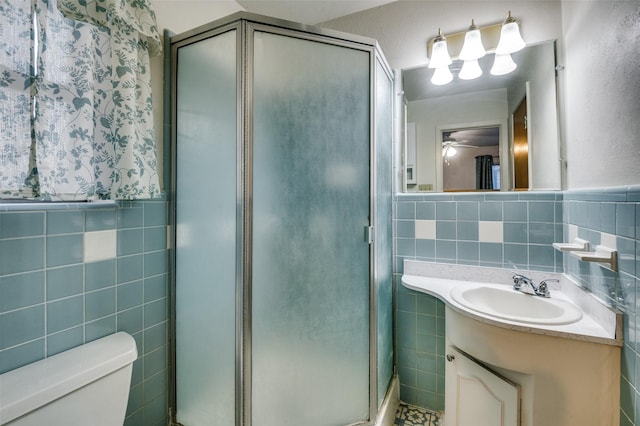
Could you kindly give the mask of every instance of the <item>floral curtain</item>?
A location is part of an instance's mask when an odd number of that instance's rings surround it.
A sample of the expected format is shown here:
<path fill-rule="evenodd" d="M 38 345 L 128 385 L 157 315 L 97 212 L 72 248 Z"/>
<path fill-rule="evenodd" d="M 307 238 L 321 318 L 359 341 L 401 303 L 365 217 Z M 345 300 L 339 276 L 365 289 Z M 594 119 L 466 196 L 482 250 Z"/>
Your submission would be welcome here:
<path fill-rule="evenodd" d="M 4 198 L 34 198 L 46 200 L 137 199 L 159 197 L 155 140 L 153 127 L 149 65 L 149 53 L 159 54 L 161 43 L 155 24 L 155 17 L 146 0 L 109 0 L 90 3 L 79 0 L 0 0 L 0 32 L 13 34 L 0 42 L 0 130 L 0 196 Z"/>

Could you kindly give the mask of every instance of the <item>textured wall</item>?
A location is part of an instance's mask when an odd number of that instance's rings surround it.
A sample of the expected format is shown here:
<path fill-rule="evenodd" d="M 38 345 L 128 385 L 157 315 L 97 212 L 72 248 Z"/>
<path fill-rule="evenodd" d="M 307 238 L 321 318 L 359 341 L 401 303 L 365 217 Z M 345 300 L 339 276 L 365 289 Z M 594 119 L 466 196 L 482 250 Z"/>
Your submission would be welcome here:
<path fill-rule="evenodd" d="M 564 124 L 567 153 L 567 189 L 588 188 L 635 184 L 640 183 L 640 48 L 640 2 L 636 0 L 617 1 L 562 1 L 563 28 L 566 60 L 566 69 L 559 74 L 564 81 L 566 120 Z"/>

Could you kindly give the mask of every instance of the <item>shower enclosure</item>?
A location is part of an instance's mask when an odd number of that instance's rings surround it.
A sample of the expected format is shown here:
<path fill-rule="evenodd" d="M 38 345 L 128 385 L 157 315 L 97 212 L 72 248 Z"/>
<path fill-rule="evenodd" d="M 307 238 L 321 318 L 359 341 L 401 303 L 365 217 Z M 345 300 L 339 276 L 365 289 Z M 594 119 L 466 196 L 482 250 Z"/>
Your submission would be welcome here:
<path fill-rule="evenodd" d="M 392 146 L 392 74 L 373 40 L 248 14 L 240 13 L 171 38 L 172 86 L 172 207 L 174 270 L 172 287 L 173 347 L 172 417 L 186 426 L 212 425 L 221 426 L 338 426 L 374 423 L 393 373 L 391 240 Z"/>

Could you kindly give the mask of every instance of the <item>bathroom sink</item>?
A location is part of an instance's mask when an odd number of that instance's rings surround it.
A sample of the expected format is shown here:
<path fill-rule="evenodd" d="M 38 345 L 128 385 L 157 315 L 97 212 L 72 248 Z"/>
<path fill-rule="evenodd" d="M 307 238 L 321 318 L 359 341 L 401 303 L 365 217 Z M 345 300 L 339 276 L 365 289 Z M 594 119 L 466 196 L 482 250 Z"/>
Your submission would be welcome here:
<path fill-rule="evenodd" d="M 530 295 L 514 290 L 511 286 L 479 283 L 460 285 L 453 288 L 450 295 L 453 300 L 468 309 L 488 316 L 525 324 L 554 325 L 570 324 L 579 321 L 582 317 L 582 311 L 571 303 L 556 299 Z"/>

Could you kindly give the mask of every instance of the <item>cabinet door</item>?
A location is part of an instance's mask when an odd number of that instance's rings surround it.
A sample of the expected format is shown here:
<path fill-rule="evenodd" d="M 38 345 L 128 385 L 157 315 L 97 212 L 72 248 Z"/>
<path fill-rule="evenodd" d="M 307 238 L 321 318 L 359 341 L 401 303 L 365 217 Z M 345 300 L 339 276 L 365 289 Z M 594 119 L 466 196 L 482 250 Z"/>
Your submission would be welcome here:
<path fill-rule="evenodd" d="M 447 352 L 447 360 L 445 374 L 446 381 L 445 386 L 445 426 L 516 426 L 520 425 L 519 404 L 519 386 L 497 374 L 450 345 Z"/>

